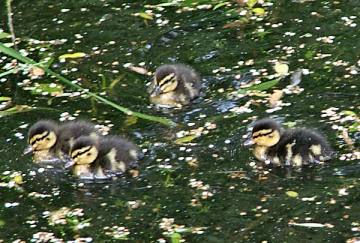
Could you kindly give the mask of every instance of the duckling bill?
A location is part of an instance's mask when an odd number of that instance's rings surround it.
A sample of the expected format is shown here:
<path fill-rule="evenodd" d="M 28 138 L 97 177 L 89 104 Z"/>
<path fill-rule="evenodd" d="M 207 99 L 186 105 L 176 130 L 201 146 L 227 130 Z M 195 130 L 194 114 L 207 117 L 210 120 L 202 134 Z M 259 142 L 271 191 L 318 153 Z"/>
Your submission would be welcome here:
<path fill-rule="evenodd" d="M 64 123 L 60 125 L 53 121 L 49 120 L 40 120 L 30 127 L 28 134 L 28 140 L 29 146 L 25 149 L 24 154 L 33 153 L 35 162 L 46 161 L 51 161 L 56 160 L 56 157 L 62 158 L 66 157 L 69 152 L 71 144 L 73 143 L 75 139 L 81 136 L 86 135 L 98 136 L 95 126 L 91 123 L 83 121 L 73 121 Z"/>
<path fill-rule="evenodd" d="M 167 64 L 159 67 L 156 71 L 152 82 L 148 90 L 150 97 L 150 101 L 155 104 L 160 106 L 173 107 L 180 107 L 184 105 L 188 105 L 193 99 L 199 96 L 201 87 L 200 76 L 195 70 L 190 67 L 183 64 Z"/>
<path fill-rule="evenodd" d="M 255 123 L 251 134 L 251 138 L 244 143 L 245 146 L 254 145 L 253 154 L 258 160 L 280 166 L 287 165 L 295 167 L 300 167 L 304 165 L 315 164 L 321 163 L 331 159 L 334 153 L 326 139 L 318 133 L 314 131 L 302 128 L 283 130 L 277 122 L 271 119 L 262 119 Z"/>
<path fill-rule="evenodd" d="M 99 139 L 95 139 L 89 136 L 83 136 L 76 140 L 71 148 L 70 153 L 71 160 L 66 165 L 66 167 L 71 167 L 74 175 L 82 179 L 105 179 L 110 178 L 114 175 L 121 174 L 130 169 L 136 169 L 140 158 L 141 154 L 137 146 L 128 140 L 125 139 L 118 136 L 110 136 Z"/>

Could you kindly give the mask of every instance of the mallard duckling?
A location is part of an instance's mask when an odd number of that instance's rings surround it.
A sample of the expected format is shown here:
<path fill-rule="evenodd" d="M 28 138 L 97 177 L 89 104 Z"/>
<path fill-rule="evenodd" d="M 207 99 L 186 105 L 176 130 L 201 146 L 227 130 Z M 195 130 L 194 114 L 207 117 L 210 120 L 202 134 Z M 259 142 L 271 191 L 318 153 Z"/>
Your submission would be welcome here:
<path fill-rule="evenodd" d="M 55 122 L 50 120 L 40 120 L 30 127 L 28 134 L 28 140 L 29 146 L 25 149 L 24 154 L 32 152 L 34 155 L 34 159 L 36 162 L 48 160 L 54 160 L 58 157 L 63 158 L 67 156 L 69 152 L 71 146 L 75 139 L 81 136 L 90 135 L 95 137 L 99 135 L 98 134 L 93 124 L 85 121 L 72 121 L 59 125 Z"/>
<path fill-rule="evenodd" d="M 294 167 L 300 167 L 304 165 L 320 163 L 330 159 L 333 155 L 333 151 L 324 137 L 314 131 L 302 128 L 298 129 L 293 129 L 283 130 L 277 122 L 271 119 L 263 119 L 256 122 L 252 130 L 251 136 L 252 137 L 245 142 L 244 146 L 254 145 L 253 155 L 259 160 L 276 165 L 290 165 Z"/>
<path fill-rule="evenodd" d="M 83 136 L 76 140 L 71 148 L 70 153 L 71 160 L 66 165 L 66 167 L 71 167 L 74 175 L 82 179 L 102 179 L 111 178 L 113 174 L 123 173 L 129 169 L 133 169 L 137 167 L 137 163 L 141 156 L 139 149 L 137 146 L 128 140 L 117 136 L 109 136 L 98 139 L 88 136 Z"/>
<path fill-rule="evenodd" d="M 188 66 L 181 64 L 167 64 L 159 67 L 156 71 L 153 79 L 148 91 L 150 94 L 150 101 L 155 104 L 160 106 L 171 107 L 180 107 L 189 104 L 191 100 L 199 96 L 201 87 L 200 76 L 195 70 Z"/>

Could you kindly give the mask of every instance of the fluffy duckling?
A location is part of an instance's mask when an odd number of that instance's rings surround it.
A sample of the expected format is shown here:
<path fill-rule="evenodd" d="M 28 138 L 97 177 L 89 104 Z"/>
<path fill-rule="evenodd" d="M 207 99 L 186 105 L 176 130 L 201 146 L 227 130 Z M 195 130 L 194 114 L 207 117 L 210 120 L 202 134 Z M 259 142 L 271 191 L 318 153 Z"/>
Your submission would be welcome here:
<path fill-rule="evenodd" d="M 298 129 L 293 129 L 283 130 L 277 122 L 271 119 L 263 119 L 256 122 L 252 130 L 251 137 L 244 144 L 245 146 L 254 145 L 253 155 L 259 160 L 276 165 L 290 165 L 294 167 L 301 167 L 302 165 L 315 164 L 331 159 L 333 155 L 333 151 L 324 137 L 314 131 L 302 128 Z"/>
<path fill-rule="evenodd" d="M 128 140 L 117 136 L 109 136 L 98 139 L 88 136 L 83 136 L 76 140 L 71 148 L 70 153 L 71 160 L 66 165 L 66 167 L 71 167 L 74 175 L 82 179 L 103 179 L 110 178 L 112 175 L 122 173 L 129 169 L 136 169 L 137 167 L 137 163 L 141 156 L 141 152 L 137 146 Z M 137 173 L 137 171 L 135 170 L 132 172 Z"/>
<path fill-rule="evenodd" d="M 183 64 L 167 64 L 159 67 L 156 71 L 153 79 L 148 91 L 150 94 L 150 101 L 155 104 L 160 106 L 171 107 L 181 107 L 190 103 L 191 100 L 199 96 L 201 87 L 200 76 L 195 70 L 190 67 Z"/>
<path fill-rule="evenodd" d="M 24 154 L 32 152 L 34 156 L 34 160 L 37 162 L 42 161 L 49 161 L 54 160 L 58 157 L 63 158 L 67 156 L 69 152 L 71 146 L 75 139 L 81 136 L 90 135 L 96 137 L 98 136 L 95 126 L 91 123 L 83 121 L 75 121 L 67 122 L 59 126 L 56 122 L 49 120 L 40 120 L 30 127 L 28 134 L 28 140 L 29 146 L 25 149 Z"/>

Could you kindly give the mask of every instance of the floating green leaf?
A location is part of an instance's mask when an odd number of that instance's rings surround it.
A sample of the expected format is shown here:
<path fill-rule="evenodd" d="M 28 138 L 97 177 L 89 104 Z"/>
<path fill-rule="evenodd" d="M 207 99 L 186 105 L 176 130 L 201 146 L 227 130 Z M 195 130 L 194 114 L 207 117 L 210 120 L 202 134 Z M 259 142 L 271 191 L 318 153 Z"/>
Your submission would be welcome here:
<path fill-rule="evenodd" d="M 294 191 L 286 191 L 286 195 L 290 197 L 298 197 L 298 193 Z"/>
<path fill-rule="evenodd" d="M 279 79 L 275 80 L 269 81 L 256 85 L 250 87 L 249 90 L 253 90 L 262 91 L 266 90 L 276 85 L 279 81 Z"/>
<path fill-rule="evenodd" d="M 356 117 L 357 116 L 355 112 L 348 110 L 344 110 L 346 111 L 342 111 L 341 113 L 348 116 L 352 116 Z"/>
<path fill-rule="evenodd" d="M 249 0 L 247 1 L 247 5 L 249 8 L 253 8 L 254 6 L 258 1 L 259 0 Z"/>
<path fill-rule="evenodd" d="M 60 60 L 72 59 L 81 58 L 86 56 L 86 54 L 82 52 L 77 52 L 75 53 L 70 53 L 64 54 L 60 56 L 59 57 Z"/>
<path fill-rule="evenodd" d="M 144 12 L 140 12 L 142 13 L 139 13 L 139 16 L 144 19 L 149 20 L 153 20 L 153 17 L 150 15 Z"/>
<path fill-rule="evenodd" d="M 175 140 L 175 143 L 178 144 L 182 144 L 190 142 L 199 136 L 195 135 L 188 135 L 190 136 L 186 136 Z"/>
<path fill-rule="evenodd" d="M 138 122 L 138 118 L 135 116 L 128 116 L 124 122 L 124 126 L 128 127 L 129 126 L 136 124 Z"/>
<path fill-rule="evenodd" d="M 165 2 L 160 4 L 154 5 L 152 6 L 159 7 L 163 7 L 176 6 L 180 4 L 176 1 L 168 1 L 170 2 Z"/>
<path fill-rule="evenodd" d="M 360 132 L 360 123 L 358 122 L 357 122 L 353 123 L 353 124 L 349 126 L 349 132 Z"/>
<path fill-rule="evenodd" d="M 0 102 L 9 101 L 11 101 L 11 97 L 9 97 L 1 96 L 0 98 Z"/>
<path fill-rule="evenodd" d="M 171 243 L 180 243 L 182 238 L 180 234 L 175 232 L 176 233 L 172 233 L 170 237 L 171 239 Z"/>
<path fill-rule="evenodd" d="M 237 92 L 240 94 L 243 94 L 247 92 L 245 91 L 250 91 L 254 90 L 259 91 L 263 91 L 268 89 L 276 85 L 280 80 L 278 79 L 270 81 L 269 81 L 255 85 L 252 86 L 248 88 L 241 89 Z"/>
<path fill-rule="evenodd" d="M 226 5 L 228 2 L 221 2 L 217 4 L 213 7 L 213 11 L 214 10 L 218 9 Z"/>
<path fill-rule="evenodd" d="M 261 16 L 265 15 L 265 9 L 263 8 L 255 8 L 251 10 L 257 15 Z"/>
<path fill-rule="evenodd" d="M 315 55 L 315 51 L 312 50 L 308 50 L 305 54 L 305 58 L 309 60 L 313 59 L 314 55 Z"/>
<path fill-rule="evenodd" d="M 9 38 L 12 36 L 8 33 L 2 32 L 0 32 L 0 39 Z"/>

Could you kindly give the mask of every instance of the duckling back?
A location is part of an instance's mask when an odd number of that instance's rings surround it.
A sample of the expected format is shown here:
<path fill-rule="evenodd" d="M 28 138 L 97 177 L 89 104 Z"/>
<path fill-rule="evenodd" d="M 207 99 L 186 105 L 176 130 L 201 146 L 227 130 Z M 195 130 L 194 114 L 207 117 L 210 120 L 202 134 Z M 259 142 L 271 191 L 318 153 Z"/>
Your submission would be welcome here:
<path fill-rule="evenodd" d="M 304 165 L 320 163 L 329 160 L 333 156 L 334 152 L 327 141 L 323 136 L 318 133 L 308 129 L 299 128 L 301 129 L 293 129 L 285 130 L 281 137 L 279 142 L 274 146 L 269 148 L 268 152 L 268 156 L 276 160 L 278 159 L 286 165 L 291 165 L 297 167 Z"/>
<path fill-rule="evenodd" d="M 99 145 L 99 151 L 100 165 L 106 170 L 117 173 L 118 172 L 122 173 L 129 169 L 136 169 L 138 166 L 138 162 L 142 155 L 137 145 L 126 139 L 119 136 L 108 136 L 101 139 Z"/>

